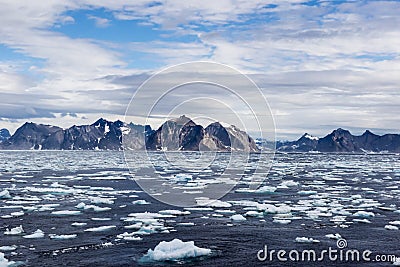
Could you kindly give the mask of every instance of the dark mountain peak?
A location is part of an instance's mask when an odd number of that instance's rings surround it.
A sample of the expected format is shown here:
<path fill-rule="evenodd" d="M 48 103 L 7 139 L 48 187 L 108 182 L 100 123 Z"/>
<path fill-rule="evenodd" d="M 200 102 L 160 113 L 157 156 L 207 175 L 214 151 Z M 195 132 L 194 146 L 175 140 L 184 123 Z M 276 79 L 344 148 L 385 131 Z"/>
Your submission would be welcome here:
<path fill-rule="evenodd" d="M 217 122 L 212 123 L 207 126 L 206 128 L 211 127 L 220 128 L 224 128 L 222 124 L 221 123 L 217 121 Z"/>
<path fill-rule="evenodd" d="M 189 118 L 184 115 L 182 115 L 178 118 L 175 118 L 168 121 L 174 122 L 178 125 L 193 126 L 197 125 Z"/>
<path fill-rule="evenodd" d="M 99 127 L 99 126 L 103 127 L 107 124 L 112 123 L 108 121 L 105 119 L 101 118 L 99 119 L 91 125 L 95 126 Z"/>
<path fill-rule="evenodd" d="M 302 135 L 298 140 L 298 142 L 305 141 L 310 141 L 310 140 L 314 141 L 318 141 L 319 139 L 318 137 L 308 134 L 310 133 L 306 133 Z"/>
<path fill-rule="evenodd" d="M 331 133 L 336 134 L 350 134 L 350 133 L 349 131 L 342 128 L 339 128 L 335 130 Z"/>
<path fill-rule="evenodd" d="M 367 130 L 361 135 L 364 136 L 379 136 L 373 133 L 369 130 Z"/>
<path fill-rule="evenodd" d="M 227 132 L 226 128 L 222 126 L 222 124 L 218 122 L 215 122 L 210 124 L 205 128 L 205 132 L 212 136 L 214 136 L 218 139 L 219 139 L 221 143 L 225 146 L 230 146 L 231 144 L 229 133 Z"/>

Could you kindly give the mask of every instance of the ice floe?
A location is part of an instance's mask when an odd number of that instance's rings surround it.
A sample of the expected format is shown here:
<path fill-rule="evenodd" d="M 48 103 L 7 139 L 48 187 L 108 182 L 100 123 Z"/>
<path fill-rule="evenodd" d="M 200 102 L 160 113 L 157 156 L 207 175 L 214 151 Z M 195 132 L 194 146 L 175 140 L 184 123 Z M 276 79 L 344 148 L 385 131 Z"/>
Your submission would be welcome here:
<path fill-rule="evenodd" d="M 143 259 L 147 259 L 151 261 L 175 261 L 184 259 L 210 255 L 212 250 L 205 248 L 201 248 L 194 245 L 194 241 L 183 242 L 179 239 L 175 239 L 169 242 L 165 241 L 161 241 L 153 250 L 149 249 L 147 253 Z"/>
<path fill-rule="evenodd" d="M 5 190 L 0 191 L 0 199 L 10 199 L 11 197 L 11 196 L 8 190 L 7 189 L 3 189 Z"/>
<path fill-rule="evenodd" d="M 0 252 L 0 267 L 6 267 L 14 265 L 15 263 L 14 261 L 10 261 L 3 256 L 5 256 L 4 253 Z"/>
<path fill-rule="evenodd" d="M 385 225 L 385 227 L 384 228 L 388 230 L 399 230 L 399 228 L 397 226 L 393 225 Z"/>
<path fill-rule="evenodd" d="M 77 237 L 77 234 L 64 234 L 60 235 L 54 234 L 49 234 L 49 236 L 51 239 L 60 240 L 66 240 L 73 239 Z"/>
<path fill-rule="evenodd" d="M 11 230 L 7 228 L 5 232 L 3 233 L 6 235 L 18 235 L 24 232 L 22 225 L 12 228 L 11 229 Z"/>
<path fill-rule="evenodd" d="M 28 235 L 24 235 L 23 238 L 30 239 L 43 238 L 44 236 L 44 232 L 42 230 L 38 229 L 33 233 Z"/>
<path fill-rule="evenodd" d="M 58 211 L 52 211 L 51 214 L 59 216 L 63 216 L 78 215 L 82 213 L 80 211 L 72 210 L 62 210 Z"/>
<path fill-rule="evenodd" d="M 312 238 L 302 237 L 296 237 L 295 242 L 300 243 L 320 243 L 320 241 Z"/>
<path fill-rule="evenodd" d="M 235 222 L 246 221 L 246 219 L 243 215 L 237 214 L 233 215 L 230 217 L 231 220 Z"/>
<path fill-rule="evenodd" d="M 108 231 L 116 228 L 116 226 L 114 225 L 111 225 L 107 226 L 102 226 L 90 228 L 83 230 L 86 232 L 99 232 Z"/>

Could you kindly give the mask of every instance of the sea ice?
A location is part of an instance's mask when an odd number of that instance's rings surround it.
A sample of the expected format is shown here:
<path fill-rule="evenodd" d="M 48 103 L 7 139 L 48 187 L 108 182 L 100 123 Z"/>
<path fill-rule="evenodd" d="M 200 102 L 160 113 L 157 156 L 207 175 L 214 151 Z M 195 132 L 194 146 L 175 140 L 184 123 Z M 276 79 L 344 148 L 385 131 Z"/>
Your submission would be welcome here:
<path fill-rule="evenodd" d="M 91 228 L 89 228 L 83 231 L 88 232 L 101 232 L 110 230 L 116 228 L 116 226 L 112 225 L 108 226 L 103 226 Z"/>
<path fill-rule="evenodd" d="M 384 228 L 388 230 L 399 230 L 399 228 L 397 226 L 393 225 L 385 225 L 385 227 Z"/>
<path fill-rule="evenodd" d="M 196 201 L 199 206 L 215 207 L 220 208 L 228 208 L 232 206 L 230 203 L 219 200 L 215 200 L 203 197 L 199 197 L 201 198 L 196 198 Z"/>
<path fill-rule="evenodd" d="M 193 241 L 184 242 L 178 239 L 175 239 L 169 242 L 161 241 L 153 250 L 149 248 L 148 253 L 143 257 L 153 261 L 174 261 L 183 259 L 210 255 L 211 251 L 210 249 L 202 248 L 195 246 Z"/>
<path fill-rule="evenodd" d="M 148 205 L 152 203 L 145 201 L 147 200 L 140 200 L 142 199 L 134 201 L 133 200 L 132 204 L 137 205 Z"/>
<path fill-rule="evenodd" d="M 24 237 L 22 238 L 30 239 L 43 238 L 44 236 L 44 232 L 42 230 L 38 229 L 35 232 L 29 235 L 22 236 Z"/>
<path fill-rule="evenodd" d="M 320 241 L 312 238 L 302 237 L 296 237 L 295 242 L 300 243 L 320 243 Z"/>
<path fill-rule="evenodd" d="M 2 190 L 4 191 L 0 191 L 0 199 L 10 199 L 11 197 L 11 196 L 8 190 L 6 189 Z"/>
<path fill-rule="evenodd" d="M 51 212 L 51 214 L 61 216 L 75 215 L 79 215 L 81 212 L 79 211 L 65 210 L 61 210 L 59 211 L 55 211 Z"/>
<path fill-rule="evenodd" d="M 246 221 L 246 218 L 243 216 L 239 214 L 234 214 L 236 215 L 233 215 L 229 218 L 233 221 L 238 222 L 242 221 Z"/>
<path fill-rule="evenodd" d="M 10 246 L 0 246 L 0 251 L 15 251 L 13 250 L 17 249 L 18 246 L 14 245 Z"/>
<path fill-rule="evenodd" d="M 24 232 L 24 231 L 22 227 L 22 225 L 19 226 L 14 228 L 13 228 L 10 230 L 9 231 L 8 227 L 4 233 L 6 235 L 18 235 Z"/>
<path fill-rule="evenodd" d="M 328 234 L 324 236 L 331 239 L 335 239 L 337 240 L 342 239 L 342 236 L 338 233 L 334 233 L 336 234 Z"/>
<path fill-rule="evenodd" d="M 6 267 L 14 265 L 15 262 L 14 261 L 10 261 L 4 257 L 4 253 L 0 252 L 0 267 Z"/>
<path fill-rule="evenodd" d="M 50 234 L 49 233 L 49 237 L 52 239 L 59 240 L 64 240 L 73 239 L 77 237 L 77 234 L 62 235 Z"/>
<path fill-rule="evenodd" d="M 372 212 L 360 211 L 358 211 L 352 215 L 355 217 L 366 218 L 373 217 L 376 215 Z"/>
<path fill-rule="evenodd" d="M 185 215 L 190 215 L 190 212 L 188 211 L 172 210 L 162 210 L 158 212 L 159 214 L 168 215 L 180 216 Z"/>

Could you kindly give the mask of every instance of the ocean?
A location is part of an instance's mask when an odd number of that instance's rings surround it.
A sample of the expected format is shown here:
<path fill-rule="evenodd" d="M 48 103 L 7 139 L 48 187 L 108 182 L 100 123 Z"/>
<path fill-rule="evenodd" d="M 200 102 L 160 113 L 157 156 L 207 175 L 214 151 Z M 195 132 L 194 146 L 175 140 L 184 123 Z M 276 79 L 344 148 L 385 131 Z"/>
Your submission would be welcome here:
<path fill-rule="evenodd" d="M 258 154 L 250 155 L 250 163 L 243 171 L 243 176 L 227 181 L 220 176 L 229 157 L 228 153 L 219 153 L 210 166 L 202 166 L 202 170 L 183 170 L 162 161 L 163 152 L 130 152 L 128 157 L 119 151 L 0 151 L 0 253 L 4 254 L 0 266 L 230 266 L 393 266 L 394 256 L 400 257 L 399 237 L 400 217 L 400 156 L 396 154 L 338 154 L 332 153 L 276 154 L 271 169 L 267 166 L 255 175 Z M 156 165 L 155 172 L 142 176 L 148 187 L 156 177 L 170 187 L 182 189 L 183 195 L 195 198 L 199 206 L 186 208 L 173 206 L 162 202 L 162 196 L 171 193 L 166 190 L 156 193 L 154 198 L 148 194 L 152 189 L 143 190 L 133 178 L 136 171 L 150 167 L 145 157 L 152 157 Z M 174 238 L 184 242 L 193 241 L 196 247 L 209 249 L 210 253 L 196 257 L 188 257 L 189 253 L 170 246 L 168 260 L 156 260 L 148 252 L 164 241 L 170 242 Z M 228 183 L 230 191 L 218 201 L 210 202 L 202 195 L 210 185 Z M 260 189 L 248 189 L 254 175 L 264 178 Z M 188 152 L 185 157 L 199 157 L 198 153 Z"/>

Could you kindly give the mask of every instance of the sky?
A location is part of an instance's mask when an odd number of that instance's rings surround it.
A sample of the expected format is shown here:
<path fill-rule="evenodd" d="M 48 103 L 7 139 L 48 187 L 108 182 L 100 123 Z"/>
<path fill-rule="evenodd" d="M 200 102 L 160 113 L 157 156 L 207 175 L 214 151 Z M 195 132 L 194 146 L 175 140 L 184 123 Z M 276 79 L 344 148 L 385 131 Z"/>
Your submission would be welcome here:
<path fill-rule="evenodd" d="M 89 124 L 101 117 L 111 120 L 123 119 L 131 98 L 143 82 L 167 67 L 192 61 L 210 61 L 227 65 L 244 74 L 256 83 L 267 100 L 274 118 L 277 140 L 295 140 L 305 132 L 321 137 L 339 127 L 349 129 L 355 134 L 360 134 L 367 128 L 378 134 L 389 133 L 400 133 L 400 119 L 398 115 L 400 98 L 400 1 L 371 1 L 237 0 L 146 1 L 65 0 L 17 1 L 0 0 L 0 124 L 0 128 L 8 128 L 12 133 L 26 121 L 69 127 L 74 124 Z M 182 111 L 195 117 L 209 109 L 207 102 L 202 106 Z M 148 121 L 156 128 L 162 121 L 162 113 Z M 191 92 L 186 91 L 186 98 L 203 89 L 193 87 Z M 144 116 L 135 116 L 135 123 L 146 123 Z M 149 90 L 147 96 L 160 94 L 157 90 Z M 252 93 L 243 87 L 241 92 Z M 221 91 L 219 97 L 223 97 L 225 92 Z"/>

